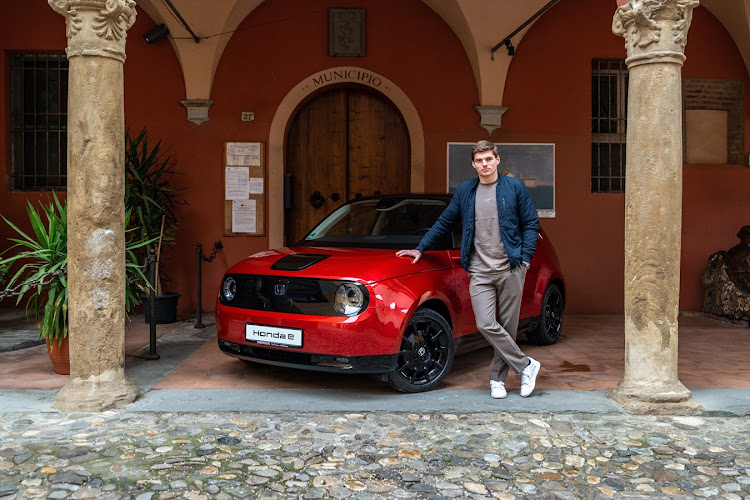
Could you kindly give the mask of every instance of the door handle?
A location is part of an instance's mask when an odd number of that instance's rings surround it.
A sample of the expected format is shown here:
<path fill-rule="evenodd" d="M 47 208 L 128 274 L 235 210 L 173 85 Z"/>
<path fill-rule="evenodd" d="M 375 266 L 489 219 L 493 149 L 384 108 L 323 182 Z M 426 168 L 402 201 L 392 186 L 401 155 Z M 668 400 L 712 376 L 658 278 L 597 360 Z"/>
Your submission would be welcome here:
<path fill-rule="evenodd" d="M 315 208 L 317 209 L 321 207 L 325 202 L 325 199 L 320 192 L 321 191 L 316 190 L 310 195 L 309 200 L 310 204 Z"/>

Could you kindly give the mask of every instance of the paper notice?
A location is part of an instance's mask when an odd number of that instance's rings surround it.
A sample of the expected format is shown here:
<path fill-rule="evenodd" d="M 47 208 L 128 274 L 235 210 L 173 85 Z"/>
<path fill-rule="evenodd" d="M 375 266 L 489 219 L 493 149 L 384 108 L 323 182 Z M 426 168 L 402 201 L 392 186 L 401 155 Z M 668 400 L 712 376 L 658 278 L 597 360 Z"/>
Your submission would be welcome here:
<path fill-rule="evenodd" d="M 257 233 L 256 216 L 256 200 L 232 200 L 232 232 L 237 233 Z"/>
<path fill-rule="evenodd" d="M 249 167 L 226 167 L 225 182 L 225 200 L 246 200 L 250 191 L 249 178 Z"/>
<path fill-rule="evenodd" d="M 231 142 L 226 144 L 227 165 L 260 166 L 261 164 L 260 151 L 260 143 Z"/>
<path fill-rule="evenodd" d="M 263 194 L 263 184 L 264 178 L 249 178 L 249 194 Z"/>

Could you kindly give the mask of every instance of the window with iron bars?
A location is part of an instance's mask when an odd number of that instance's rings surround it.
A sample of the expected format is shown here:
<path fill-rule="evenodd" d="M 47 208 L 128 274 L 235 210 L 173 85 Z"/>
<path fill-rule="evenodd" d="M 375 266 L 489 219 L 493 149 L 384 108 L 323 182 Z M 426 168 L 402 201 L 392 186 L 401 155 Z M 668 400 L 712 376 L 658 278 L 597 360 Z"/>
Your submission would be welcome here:
<path fill-rule="evenodd" d="M 12 189 L 23 191 L 65 189 L 67 182 L 67 110 L 68 88 L 68 61 L 64 53 L 10 53 L 9 57 L 10 67 L 10 132 Z"/>
<path fill-rule="evenodd" d="M 592 93 L 591 130 L 592 134 L 591 189 L 593 193 L 616 193 L 625 191 L 626 142 L 628 71 L 624 60 L 614 59 L 592 59 Z"/>

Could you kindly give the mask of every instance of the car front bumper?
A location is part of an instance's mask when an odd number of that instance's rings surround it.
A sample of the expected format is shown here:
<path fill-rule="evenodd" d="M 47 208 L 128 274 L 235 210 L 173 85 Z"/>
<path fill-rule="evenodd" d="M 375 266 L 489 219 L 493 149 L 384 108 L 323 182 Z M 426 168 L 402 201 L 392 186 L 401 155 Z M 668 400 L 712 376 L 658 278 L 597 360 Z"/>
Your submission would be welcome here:
<path fill-rule="evenodd" d="M 220 339 L 218 341 L 219 348 L 227 355 L 241 359 L 265 364 L 319 371 L 332 372 L 365 373 L 385 373 L 396 369 L 397 354 L 350 356 L 310 353 L 302 351 L 272 348 L 246 343 L 241 344 Z"/>

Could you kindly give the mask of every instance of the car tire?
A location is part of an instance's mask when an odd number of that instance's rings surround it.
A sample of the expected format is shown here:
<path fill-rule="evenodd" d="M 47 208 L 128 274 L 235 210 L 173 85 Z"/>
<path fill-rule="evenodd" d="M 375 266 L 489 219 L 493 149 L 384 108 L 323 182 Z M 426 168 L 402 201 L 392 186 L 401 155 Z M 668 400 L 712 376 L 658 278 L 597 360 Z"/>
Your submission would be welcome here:
<path fill-rule="evenodd" d="M 544 295 L 541 308 L 538 322 L 536 328 L 526 334 L 527 338 L 532 344 L 539 345 L 551 345 L 557 342 L 561 333 L 563 319 L 564 301 L 561 289 L 557 284 L 552 283 L 548 285 Z"/>
<path fill-rule="evenodd" d="M 397 369 L 387 374 L 387 381 L 392 388 L 405 393 L 414 393 L 427 391 L 432 389 L 441 383 L 451 368 L 455 355 L 453 334 L 450 325 L 442 315 L 429 308 L 419 308 L 410 319 L 404 333 L 397 361 Z"/>

